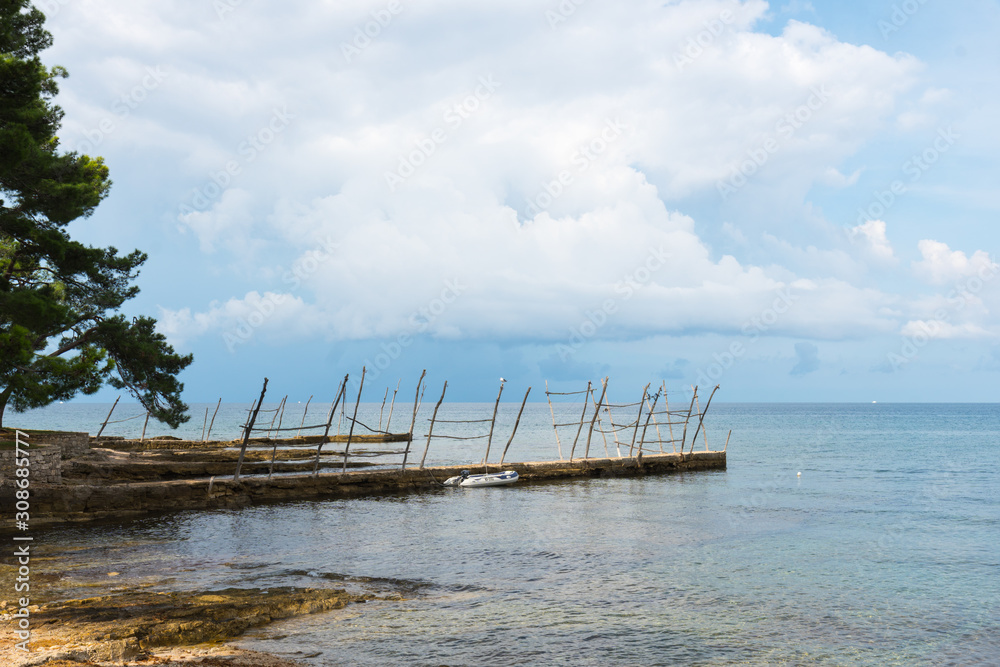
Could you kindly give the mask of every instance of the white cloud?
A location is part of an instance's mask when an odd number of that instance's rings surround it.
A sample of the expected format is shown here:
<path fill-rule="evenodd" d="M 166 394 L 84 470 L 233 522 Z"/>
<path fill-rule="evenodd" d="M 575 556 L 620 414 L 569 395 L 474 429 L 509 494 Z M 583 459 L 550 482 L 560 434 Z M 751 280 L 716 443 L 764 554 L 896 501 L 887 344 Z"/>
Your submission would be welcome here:
<path fill-rule="evenodd" d="M 997 335 L 978 325 L 969 322 L 957 324 L 938 320 L 915 320 L 907 322 L 902 328 L 900 332 L 903 336 L 912 337 L 922 337 L 934 340 L 993 338 Z"/>
<path fill-rule="evenodd" d="M 881 220 L 870 220 L 849 230 L 849 236 L 852 241 L 861 245 L 869 256 L 880 262 L 887 263 L 895 263 L 896 259 L 893 249 L 886 235 L 886 223 Z"/>
<path fill-rule="evenodd" d="M 918 277 L 931 284 L 942 285 L 973 276 L 977 276 L 983 279 L 992 278 L 1000 268 L 985 251 L 978 250 L 970 257 L 961 251 L 952 251 L 947 244 L 933 240 L 922 240 L 917 244 L 923 259 L 912 263 L 913 270 Z"/>

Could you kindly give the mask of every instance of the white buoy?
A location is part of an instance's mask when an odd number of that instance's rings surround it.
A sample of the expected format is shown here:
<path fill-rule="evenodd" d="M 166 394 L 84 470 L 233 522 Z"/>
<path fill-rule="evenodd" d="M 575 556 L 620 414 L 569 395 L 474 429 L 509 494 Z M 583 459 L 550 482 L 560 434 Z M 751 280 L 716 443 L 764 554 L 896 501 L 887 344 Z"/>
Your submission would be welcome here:
<path fill-rule="evenodd" d="M 797 474 L 797 476 L 801 477 L 802 474 L 800 470 Z"/>

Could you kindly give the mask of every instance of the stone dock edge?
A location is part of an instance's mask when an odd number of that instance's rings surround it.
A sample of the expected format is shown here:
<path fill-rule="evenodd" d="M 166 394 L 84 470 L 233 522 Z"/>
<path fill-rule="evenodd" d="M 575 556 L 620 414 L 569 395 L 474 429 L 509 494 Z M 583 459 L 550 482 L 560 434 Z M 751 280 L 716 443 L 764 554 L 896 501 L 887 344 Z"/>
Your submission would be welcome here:
<path fill-rule="evenodd" d="M 209 478 L 110 484 L 33 484 L 30 497 L 32 526 L 77 522 L 132 518 L 165 512 L 247 507 L 258 504 L 412 493 L 442 488 L 441 482 L 467 469 L 474 474 L 484 472 L 483 465 L 464 465 L 369 470 L 281 475 L 268 479 L 262 476 L 243 477 L 237 482 L 230 476 Z M 575 459 L 571 461 L 557 461 L 490 464 L 489 471 L 515 470 L 521 479 L 512 487 L 500 487 L 509 490 L 522 484 L 545 480 L 628 477 L 703 470 L 722 470 L 726 468 L 726 452 L 701 451 L 682 454 L 646 454 L 636 457 Z M 13 517 L 14 506 L 13 493 L 0 493 L 0 512 Z"/>

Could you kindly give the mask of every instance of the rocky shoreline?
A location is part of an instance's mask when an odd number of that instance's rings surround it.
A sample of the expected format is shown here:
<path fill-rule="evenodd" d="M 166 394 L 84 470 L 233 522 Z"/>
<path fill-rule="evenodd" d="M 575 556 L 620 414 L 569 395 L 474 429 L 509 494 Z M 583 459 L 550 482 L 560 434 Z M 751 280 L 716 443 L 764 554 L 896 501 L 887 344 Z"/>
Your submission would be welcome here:
<path fill-rule="evenodd" d="M 236 588 L 199 592 L 169 592 L 145 590 L 129 590 L 92 598 L 59 601 L 29 608 L 33 628 L 29 652 L 25 653 L 8 642 L 0 649 L 0 663 L 14 667 L 65 667 L 85 665 L 227 665 L 231 667 L 283 667 L 301 664 L 288 659 L 226 646 L 224 642 L 237 638 L 248 630 L 290 617 L 334 610 L 373 600 L 403 600 L 402 594 L 350 593 L 343 589 L 279 587 L 264 590 L 257 588 Z M 12 623 L 14 610 L 3 602 L 3 621 Z"/>

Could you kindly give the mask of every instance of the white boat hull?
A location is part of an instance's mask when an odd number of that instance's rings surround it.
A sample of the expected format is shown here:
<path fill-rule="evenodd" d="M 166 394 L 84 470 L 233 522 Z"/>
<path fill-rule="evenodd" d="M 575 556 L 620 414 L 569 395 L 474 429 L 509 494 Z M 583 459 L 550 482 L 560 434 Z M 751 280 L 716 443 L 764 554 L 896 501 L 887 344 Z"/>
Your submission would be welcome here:
<path fill-rule="evenodd" d="M 517 472 L 512 470 L 502 472 L 473 475 L 462 475 L 449 478 L 443 484 L 447 486 L 459 486 L 468 488 L 473 487 L 486 487 L 510 485 L 518 481 L 519 476 Z"/>

